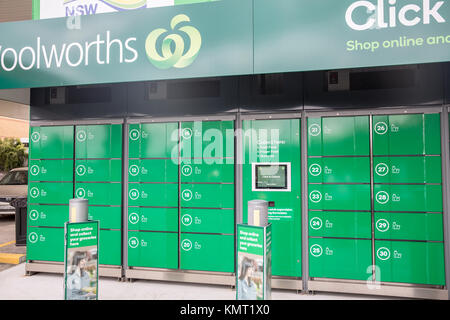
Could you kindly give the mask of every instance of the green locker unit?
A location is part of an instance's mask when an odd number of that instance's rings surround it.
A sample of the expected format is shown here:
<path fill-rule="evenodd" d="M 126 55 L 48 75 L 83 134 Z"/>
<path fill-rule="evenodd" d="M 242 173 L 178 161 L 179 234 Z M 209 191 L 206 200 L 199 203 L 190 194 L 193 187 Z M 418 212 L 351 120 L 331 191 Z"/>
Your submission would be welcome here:
<path fill-rule="evenodd" d="M 60 262 L 64 262 L 64 228 L 36 227 L 28 226 L 27 245 L 27 261 L 39 261 Z"/>
<path fill-rule="evenodd" d="M 372 239 L 371 190 L 370 131 L 370 116 L 343 116 L 339 117 L 308 117 L 308 178 L 309 254 L 309 276 L 315 278 L 329 278 L 355 280 L 366 280 L 371 276 L 372 270 L 367 271 L 372 263 L 371 237 Z"/>
<path fill-rule="evenodd" d="M 40 159 L 73 159 L 74 153 L 74 126 L 43 126 L 41 127 L 30 127 L 29 152 L 29 158 L 37 160 Z"/>
<path fill-rule="evenodd" d="M 243 223 L 247 223 L 247 201 L 259 199 L 273 202 L 274 206 L 269 208 L 269 221 L 272 225 L 272 274 L 276 276 L 301 278 L 302 270 L 301 197 L 301 146 L 300 131 L 301 127 L 299 118 L 289 118 L 285 119 L 254 119 L 244 120 L 242 124 L 243 154 L 243 176 L 242 180 L 243 186 Z"/>
<path fill-rule="evenodd" d="M 375 262 L 378 269 L 376 276 L 379 281 L 390 283 L 403 283 L 423 285 L 445 285 L 445 275 L 443 243 L 443 202 L 442 185 L 440 116 L 437 112 L 428 114 L 412 114 L 373 116 L 373 167 L 374 185 L 373 192 L 374 202 Z"/>
<path fill-rule="evenodd" d="M 320 238 L 309 238 L 309 276 L 313 278 L 329 278 L 340 279 L 367 280 L 372 277 L 372 247 L 371 240 L 357 239 L 342 239 Z"/>
<path fill-rule="evenodd" d="M 74 193 L 76 198 L 81 198 L 89 200 L 89 218 L 99 220 L 100 234 L 99 238 L 101 249 L 99 257 L 99 264 L 118 266 L 122 264 L 122 242 L 121 237 L 122 229 L 122 124 L 96 124 L 75 126 L 75 180 Z"/>
<path fill-rule="evenodd" d="M 377 280 L 383 282 L 404 283 L 445 286 L 444 246 L 443 243 L 437 242 L 399 241 L 375 241 L 376 264 L 379 269 Z"/>
<path fill-rule="evenodd" d="M 173 269 L 178 269 L 179 197 L 179 122 L 170 122 L 168 123 L 152 123 L 130 124 L 128 132 L 129 157 L 128 166 L 128 222 L 128 267 L 136 267 Z"/>
<path fill-rule="evenodd" d="M 36 227 L 64 227 L 64 223 L 69 220 L 69 205 L 27 205 L 27 226 Z"/>
<path fill-rule="evenodd" d="M 165 268 L 170 269 L 178 269 L 178 232 L 169 232 L 171 233 L 162 232 L 129 231 L 128 234 L 128 265 L 135 267 Z"/>
<path fill-rule="evenodd" d="M 52 262 L 62 262 L 64 258 L 64 224 L 69 218 L 68 206 L 69 200 L 73 198 L 74 147 L 74 126 L 40 126 L 42 127 L 30 127 L 28 200 L 27 213 L 27 260 L 29 264 L 41 261 Z"/>
<path fill-rule="evenodd" d="M 212 271 L 215 272 L 225 272 L 230 273 L 234 272 L 234 266 L 235 262 L 234 257 L 234 244 L 235 240 L 233 235 L 202 234 L 200 233 L 182 233 L 180 239 L 180 268 L 186 270 Z"/>
<path fill-rule="evenodd" d="M 234 272 L 234 209 L 235 205 L 234 164 L 234 122 L 227 120 L 222 121 L 204 121 L 182 122 L 180 136 L 180 191 L 179 198 L 181 209 L 179 214 L 180 224 L 180 269 L 198 271 L 227 272 Z M 186 245 L 192 243 L 192 248 Z"/>

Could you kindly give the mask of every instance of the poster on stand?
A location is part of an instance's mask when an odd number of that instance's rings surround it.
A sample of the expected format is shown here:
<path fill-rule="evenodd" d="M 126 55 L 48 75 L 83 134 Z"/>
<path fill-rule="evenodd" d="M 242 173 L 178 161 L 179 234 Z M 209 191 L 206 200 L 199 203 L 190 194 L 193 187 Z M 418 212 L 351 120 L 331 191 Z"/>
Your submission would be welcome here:
<path fill-rule="evenodd" d="M 236 300 L 271 300 L 271 224 L 265 227 L 245 225 L 238 225 L 237 266 L 236 291 Z"/>
<path fill-rule="evenodd" d="M 65 252 L 64 291 L 64 296 L 65 300 L 98 300 L 98 249 L 99 221 L 87 221 L 89 222 L 65 223 Z"/>

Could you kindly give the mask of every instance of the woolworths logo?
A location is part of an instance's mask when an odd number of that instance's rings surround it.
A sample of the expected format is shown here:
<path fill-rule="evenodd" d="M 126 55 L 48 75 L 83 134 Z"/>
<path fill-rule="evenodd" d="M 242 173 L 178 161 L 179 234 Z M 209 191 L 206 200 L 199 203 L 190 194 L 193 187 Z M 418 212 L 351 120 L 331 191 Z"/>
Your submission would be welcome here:
<path fill-rule="evenodd" d="M 10 72 L 20 69 L 26 71 L 31 70 L 69 68 L 79 68 L 91 65 L 128 64 L 135 63 L 139 58 L 139 51 L 137 45 L 141 39 L 133 36 L 126 38 L 115 38 L 110 30 L 106 30 L 104 34 L 98 32 L 94 39 L 77 42 L 54 44 L 38 36 L 33 44 L 21 48 L 5 47 L 0 41 L 0 71 Z M 158 69 L 184 68 L 192 64 L 198 55 L 202 44 L 202 38 L 199 31 L 195 27 L 187 25 L 191 20 L 187 15 L 181 14 L 172 18 L 169 31 L 163 28 L 156 29 L 149 33 L 144 43 L 140 44 L 144 47 L 149 62 Z"/>
<path fill-rule="evenodd" d="M 178 25 L 183 22 L 190 22 L 190 18 L 183 14 L 181 14 L 174 17 L 170 23 L 171 29 L 174 33 L 168 34 L 162 41 L 161 55 L 159 54 L 156 46 L 158 40 L 163 34 L 169 31 L 163 28 L 159 28 L 151 32 L 146 39 L 145 48 L 149 61 L 156 67 L 160 69 L 167 69 L 172 67 L 179 68 L 184 68 L 192 64 L 196 58 L 200 50 L 202 42 L 201 34 L 195 27 L 189 26 L 183 26 L 177 29 Z M 190 47 L 184 54 L 186 44 L 184 38 L 176 31 L 182 31 L 189 37 Z"/>

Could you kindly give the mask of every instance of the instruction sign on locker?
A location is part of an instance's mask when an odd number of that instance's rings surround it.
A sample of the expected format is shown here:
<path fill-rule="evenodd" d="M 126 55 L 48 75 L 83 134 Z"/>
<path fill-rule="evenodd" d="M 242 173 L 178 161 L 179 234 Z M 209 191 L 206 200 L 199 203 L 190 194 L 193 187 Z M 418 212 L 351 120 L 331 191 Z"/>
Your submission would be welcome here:
<path fill-rule="evenodd" d="M 272 225 L 272 274 L 278 276 L 301 277 L 301 179 L 300 174 L 301 170 L 300 119 L 276 119 L 272 120 L 253 120 L 243 121 L 243 141 L 244 153 L 243 176 L 243 193 L 244 223 L 246 223 L 247 215 L 247 201 L 260 199 L 273 202 L 274 206 L 269 208 L 269 221 Z"/>

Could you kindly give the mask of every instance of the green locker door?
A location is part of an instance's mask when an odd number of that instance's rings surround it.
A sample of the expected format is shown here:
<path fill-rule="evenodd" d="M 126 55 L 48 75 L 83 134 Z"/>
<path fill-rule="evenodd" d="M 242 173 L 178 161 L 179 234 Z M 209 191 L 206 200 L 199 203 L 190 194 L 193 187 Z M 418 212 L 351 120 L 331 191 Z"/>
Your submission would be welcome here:
<path fill-rule="evenodd" d="M 73 198 L 73 185 L 70 181 L 69 183 L 64 182 L 60 183 L 56 182 L 30 182 L 28 185 L 28 203 L 33 204 L 61 204 L 66 205 L 70 202 L 68 201 Z"/>
<path fill-rule="evenodd" d="M 89 205 L 101 205 L 120 206 L 122 201 L 122 183 L 75 183 L 75 194 L 76 198 L 82 199 L 86 199 L 89 201 Z"/>
<path fill-rule="evenodd" d="M 411 114 L 409 115 L 397 115 L 373 116 L 373 155 L 441 155 L 440 114 Z"/>
<path fill-rule="evenodd" d="M 301 170 L 300 119 L 277 119 L 275 120 L 253 120 L 243 121 L 243 153 L 244 157 L 243 172 L 243 216 L 244 224 L 247 220 L 247 204 L 249 200 L 260 199 L 275 202 L 275 207 L 269 208 L 269 221 L 272 225 L 272 274 L 278 276 L 302 277 L 301 258 L 302 249 L 301 244 L 301 181 L 300 174 Z M 281 163 L 290 165 L 290 180 L 291 188 L 284 191 L 274 189 L 266 191 L 260 191 L 255 188 L 256 180 L 252 178 L 254 174 L 253 170 L 263 163 L 268 164 Z"/>
<path fill-rule="evenodd" d="M 375 211 L 394 211 L 417 212 L 442 212 L 442 185 L 425 185 L 374 185 L 374 205 Z"/>
<path fill-rule="evenodd" d="M 73 182 L 73 160 L 29 160 L 29 181 L 42 182 Z"/>
<path fill-rule="evenodd" d="M 341 239 L 313 238 L 309 238 L 309 276 L 315 278 L 330 278 L 343 279 L 366 280 L 372 277 L 372 249 L 371 240 Z"/>
<path fill-rule="evenodd" d="M 195 158 L 200 159 L 220 159 L 229 158 L 230 160 L 234 158 L 234 121 L 197 121 L 195 122 L 183 122 L 181 125 L 181 158 L 186 159 L 191 159 Z"/>
<path fill-rule="evenodd" d="M 134 267 L 140 267 L 163 268 L 175 269 L 178 268 L 178 233 L 148 232 L 144 232 L 130 231 L 128 234 L 128 265 Z"/>
<path fill-rule="evenodd" d="M 181 163 L 181 183 L 234 183 L 234 160 L 225 159 L 202 159 L 198 160 L 184 159 Z"/>
<path fill-rule="evenodd" d="M 28 216 L 27 223 L 28 226 L 39 227 L 39 226 L 46 227 L 64 227 L 64 223 L 69 220 L 69 209 L 68 205 L 28 205 L 27 208 Z"/>
<path fill-rule="evenodd" d="M 405 213 L 376 212 L 374 217 L 375 225 L 375 238 L 378 239 L 414 240 L 425 241 L 443 241 L 443 217 L 441 213 Z"/>
<path fill-rule="evenodd" d="M 129 184 L 128 197 L 128 204 L 131 206 L 139 206 L 162 207 L 178 207 L 178 184 L 171 183 L 163 184 L 156 184 L 151 183 L 147 184 Z"/>
<path fill-rule="evenodd" d="M 391 183 L 441 183 L 442 179 L 441 162 L 441 156 L 432 156 L 394 157 L 374 157 L 374 183 L 390 184 Z"/>
<path fill-rule="evenodd" d="M 97 158 L 122 158 L 122 124 L 108 124 L 106 125 L 99 125 L 77 126 L 76 129 L 76 159 Z"/>
<path fill-rule="evenodd" d="M 30 130 L 29 148 L 30 152 L 29 159 L 72 159 L 74 154 L 74 126 L 50 126 L 48 127 L 31 127 Z"/>
<path fill-rule="evenodd" d="M 323 211 L 309 211 L 309 236 L 314 237 L 362 238 L 371 239 L 371 213 L 367 212 Z"/>
<path fill-rule="evenodd" d="M 184 207 L 209 208 L 234 208 L 234 184 L 181 184 L 181 206 Z"/>
<path fill-rule="evenodd" d="M 128 229 L 136 231 L 151 231 L 174 232 L 178 232 L 178 208 L 149 208 L 133 207 L 129 207 L 128 214 Z"/>
<path fill-rule="evenodd" d="M 370 142 L 369 137 L 370 133 L 369 126 L 369 116 L 358 116 L 356 117 L 334 117 L 312 118 L 308 118 L 308 156 L 362 156 L 369 155 L 369 148 Z"/>
<path fill-rule="evenodd" d="M 129 182 L 167 182 L 178 183 L 178 164 L 176 159 L 130 159 L 128 172 Z"/>
<path fill-rule="evenodd" d="M 27 260 L 48 261 L 64 262 L 64 228 L 28 227 L 27 246 Z"/>
<path fill-rule="evenodd" d="M 186 270 L 193 270 L 234 273 L 234 235 L 220 235 L 208 234 L 182 233 L 180 240 L 180 268 Z"/>
<path fill-rule="evenodd" d="M 178 158 L 178 137 L 179 131 L 177 122 L 172 123 L 162 123 L 140 124 L 131 124 L 129 127 L 129 158 Z"/>
<path fill-rule="evenodd" d="M 121 245 L 122 244 L 121 237 L 121 230 L 107 230 L 101 229 L 99 237 L 99 264 L 108 265 L 121 265 L 122 254 Z"/>
<path fill-rule="evenodd" d="M 89 220 L 99 220 L 100 228 L 105 229 L 122 229 L 122 211 L 121 207 L 105 206 L 94 206 L 90 205 L 88 208 L 88 216 Z"/>
<path fill-rule="evenodd" d="M 349 184 L 345 185 L 325 184 L 309 184 L 309 210 L 344 210 L 351 211 L 349 210 L 367 211 L 371 210 L 371 205 L 370 184 Z"/>
<path fill-rule="evenodd" d="M 83 160 L 75 160 L 75 177 L 76 181 L 81 182 L 122 182 L 122 159 L 109 159 L 101 160 L 85 159 Z"/>
<path fill-rule="evenodd" d="M 308 183 L 370 183 L 370 157 L 327 157 L 325 158 L 309 158 L 308 165 Z"/>
<path fill-rule="evenodd" d="M 412 283 L 415 284 L 438 285 L 444 286 L 445 284 L 444 244 L 437 242 L 386 241 L 385 241 L 375 241 L 376 264 L 379 268 L 379 273 L 376 280 L 383 282 Z"/>
<path fill-rule="evenodd" d="M 234 234 L 235 216 L 234 210 L 222 209 L 182 209 L 180 214 L 181 232 L 202 233 L 232 234 Z"/>

